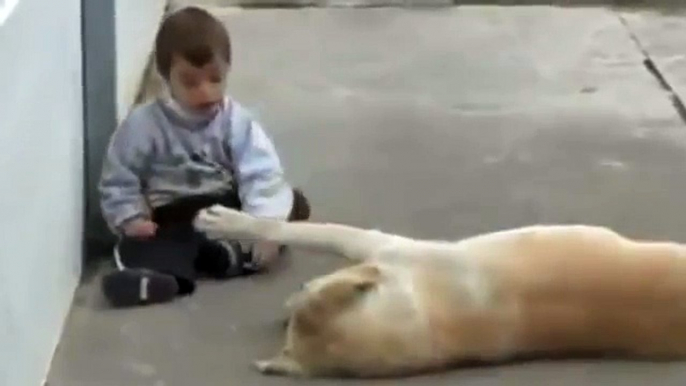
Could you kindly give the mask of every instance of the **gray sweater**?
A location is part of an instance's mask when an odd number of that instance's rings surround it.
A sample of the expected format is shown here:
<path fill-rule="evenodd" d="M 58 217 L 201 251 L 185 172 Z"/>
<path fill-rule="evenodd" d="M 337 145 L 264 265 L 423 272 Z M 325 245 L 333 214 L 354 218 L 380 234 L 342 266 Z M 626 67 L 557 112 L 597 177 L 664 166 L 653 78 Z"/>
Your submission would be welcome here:
<path fill-rule="evenodd" d="M 188 117 L 166 100 L 158 99 L 135 108 L 113 133 L 105 157 L 99 187 L 102 214 L 113 233 L 120 233 L 122 225 L 135 218 L 150 216 L 150 210 L 187 195 L 224 193 L 232 189 L 237 189 L 245 211 L 256 216 L 285 219 L 288 215 L 292 205 L 292 189 L 285 180 L 281 164 L 273 144 L 260 125 L 247 110 L 234 100 L 227 98 L 223 106 L 215 116 L 207 118 Z"/>

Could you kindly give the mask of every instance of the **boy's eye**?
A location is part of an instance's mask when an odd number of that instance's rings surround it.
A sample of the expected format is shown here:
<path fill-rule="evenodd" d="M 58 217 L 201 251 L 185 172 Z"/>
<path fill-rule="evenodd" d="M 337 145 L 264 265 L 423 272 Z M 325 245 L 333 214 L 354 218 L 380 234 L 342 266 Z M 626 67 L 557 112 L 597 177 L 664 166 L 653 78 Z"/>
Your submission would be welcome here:
<path fill-rule="evenodd" d="M 217 83 L 217 84 L 222 82 L 222 77 L 220 76 L 212 76 L 210 79 L 211 82 L 213 83 Z"/>

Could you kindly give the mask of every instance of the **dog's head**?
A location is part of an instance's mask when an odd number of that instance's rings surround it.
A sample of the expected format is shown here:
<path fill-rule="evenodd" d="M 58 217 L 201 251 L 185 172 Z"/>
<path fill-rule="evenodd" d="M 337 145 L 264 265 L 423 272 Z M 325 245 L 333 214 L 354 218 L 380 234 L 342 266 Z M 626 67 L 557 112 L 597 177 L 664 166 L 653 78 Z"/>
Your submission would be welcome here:
<path fill-rule="evenodd" d="M 360 299 L 366 295 L 378 285 L 381 277 L 381 271 L 376 265 L 362 264 L 339 270 L 330 274 L 318 277 L 304 284 L 301 289 L 290 297 L 286 302 L 286 306 L 293 318 L 305 326 L 313 328 L 318 326 L 336 316 L 353 305 Z"/>

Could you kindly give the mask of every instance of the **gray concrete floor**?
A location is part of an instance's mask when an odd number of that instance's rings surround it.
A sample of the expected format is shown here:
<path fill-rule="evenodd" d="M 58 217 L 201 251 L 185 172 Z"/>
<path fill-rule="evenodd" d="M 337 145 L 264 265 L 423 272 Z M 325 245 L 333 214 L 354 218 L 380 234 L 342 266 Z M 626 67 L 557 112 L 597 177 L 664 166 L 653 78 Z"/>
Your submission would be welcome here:
<path fill-rule="evenodd" d="M 236 61 L 230 83 L 231 93 L 256 109 L 278 146 L 293 183 L 303 187 L 313 202 L 315 220 L 335 221 L 426 238 L 454 238 L 531 223 L 576 222 L 609 225 L 628 235 L 686 241 L 686 129 L 667 93 L 643 65 L 643 56 L 617 12 L 601 9 L 463 7 L 434 10 L 216 10 L 234 35 Z M 281 385 L 300 384 L 298 380 L 262 377 L 250 368 L 252 360 L 272 354 L 281 344 L 282 301 L 302 280 L 330 271 L 341 263 L 331 257 L 294 252 L 275 273 L 251 279 L 202 283 L 196 295 L 172 304 L 132 310 L 109 310 L 103 305 L 96 276 L 81 286 L 49 377 L 50 386 L 100 386 Z M 683 385 L 686 380 L 686 365 L 572 360 L 535 362 L 492 368 L 465 369 L 400 381 L 368 381 L 360 384 L 505 385 L 640 385 L 656 382 L 662 385 Z M 652 47 L 662 47 L 661 64 L 666 66 L 682 57 L 683 46 L 659 44 L 666 30 L 682 28 L 677 20 L 657 28 L 643 28 L 658 15 L 628 15 Z M 683 70 L 672 66 L 673 80 L 678 83 Z M 313 384 L 335 384 L 318 380 Z"/>

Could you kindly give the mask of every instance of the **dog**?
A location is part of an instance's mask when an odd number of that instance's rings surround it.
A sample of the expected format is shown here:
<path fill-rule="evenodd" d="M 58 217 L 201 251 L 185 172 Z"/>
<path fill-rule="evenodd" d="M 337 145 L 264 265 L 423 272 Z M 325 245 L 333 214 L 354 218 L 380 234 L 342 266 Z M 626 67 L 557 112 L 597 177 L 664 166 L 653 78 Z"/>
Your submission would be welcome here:
<path fill-rule="evenodd" d="M 199 212 L 193 225 L 211 239 L 264 240 L 317 251 L 332 252 L 350 260 L 350 266 L 310 280 L 286 301 L 289 317 L 284 346 L 274 358 L 253 362 L 262 374 L 301 377 L 396 377 L 448 369 L 466 362 L 498 363 L 529 355 L 554 355 L 580 353 L 615 353 L 641 359 L 682 359 L 686 353 L 686 245 L 665 241 L 631 239 L 605 227 L 588 225 L 532 225 L 471 236 L 452 242 L 417 239 L 335 223 L 289 222 L 259 218 L 217 205 Z"/>

